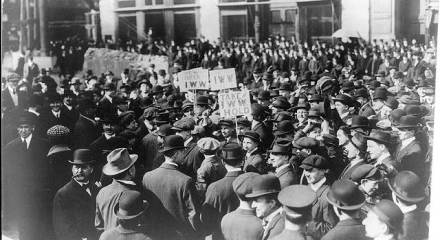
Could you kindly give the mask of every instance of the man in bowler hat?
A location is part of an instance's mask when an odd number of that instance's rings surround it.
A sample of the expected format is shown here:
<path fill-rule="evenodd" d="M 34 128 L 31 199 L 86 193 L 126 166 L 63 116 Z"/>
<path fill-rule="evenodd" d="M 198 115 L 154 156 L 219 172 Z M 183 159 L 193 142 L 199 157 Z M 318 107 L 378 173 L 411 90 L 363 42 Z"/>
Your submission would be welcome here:
<path fill-rule="evenodd" d="M 270 151 L 270 156 L 268 162 L 275 169 L 275 173 L 279 180 L 281 185 L 281 189 L 282 189 L 290 185 L 297 184 L 299 183 L 299 178 L 300 178 L 298 169 L 293 169 L 293 167 L 289 161 L 292 155 L 292 146 L 291 142 L 287 140 L 279 139 L 275 143 Z"/>
<path fill-rule="evenodd" d="M 94 167 L 93 153 L 87 149 L 76 149 L 73 154 L 73 160 L 69 161 L 71 165 L 72 179 L 66 184 L 58 190 L 53 201 L 53 223 L 55 234 L 58 239 L 74 240 L 86 238 L 92 240 L 98 238 L 94 224 L 95 214 L 95 202 L 99 187 L 93 182 L 91 178 Z"/>

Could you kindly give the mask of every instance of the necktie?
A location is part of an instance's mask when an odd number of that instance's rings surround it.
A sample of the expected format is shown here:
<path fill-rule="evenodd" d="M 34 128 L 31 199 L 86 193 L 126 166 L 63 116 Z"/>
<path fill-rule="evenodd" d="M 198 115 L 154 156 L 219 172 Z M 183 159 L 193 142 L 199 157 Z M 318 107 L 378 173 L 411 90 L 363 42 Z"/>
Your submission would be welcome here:
<path fill-rule="evenodd" d="M 89 195 L 91 195 L 90 186 L 90 182 L 86 184 L 83 184 L 82 187 Z"/>
<path fill-rule="evenodd" d="M 22 140 L 22 149 L 27 150 L 27 142 L 24 140 Z"/>

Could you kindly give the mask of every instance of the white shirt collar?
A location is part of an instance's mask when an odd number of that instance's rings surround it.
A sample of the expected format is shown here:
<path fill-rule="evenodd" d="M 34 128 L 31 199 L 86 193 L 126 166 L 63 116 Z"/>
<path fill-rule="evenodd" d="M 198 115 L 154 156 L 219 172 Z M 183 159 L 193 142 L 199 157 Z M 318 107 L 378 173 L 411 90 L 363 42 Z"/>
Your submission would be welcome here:
<path fill-rule="evenodd" d="M 415 140 L 415 137 L 413 137 L 403 140 L 402 141 L 401 148 L 399 149 L 402 149 L 409 145 L 411 142 Z"/>
<path fill-rule="evenodd" d="M 39 116 L 41 114 L 37 112 L 33 109 L 28 109 L 28 112 L 35 114 L 37 116 Z"/>
<path fill-rule="evenodd" d="M 251 129 L 253 129 L 259 122 L 255 120 L 252 120 Z"/>
<path fill-rule="evenodd" d="M 111 135 L 109 135 L 106 133 L 104 133 L 104 135 L 107 140 L 113 137 L 115 137 L 115 134 Z"/>
<path fill-rule="evenodd" d="M 17 91 L 15 91 L 15 94 L 14 93 L 14 89 L 10 86 L 8 84 L 8 89 L 11 95 L 14 95 L 18 94 L 17 93 Z"/>
<path fill-rule="evenodd" d="M 136 185 L 136 183 L 130 180 L 115 180 L 121 183 L 123 183 L 129 185 Z"/>
<path fill-rule="evenodd" d="M 26 141 L 27 147 L 28 148 L 29 148 L 30 142 L 32 138 L 32 134 L 31 134 L 26 138 L 25 139 L 21 138 L 22 143 L 24 141 Z"/>
<path fill-rule="evenodd" d="M 290 163 L 287 163 L 275 169 L 276 174 L 277 173 L 284 169 L 289 167 Z"/>
<path fill-rule="evenodd" d="M 390 235 L 384 235 L 374 238 L 374 240 L 390 240 L 394 239 L 394 237 L 391 233 Z"/>
<path fill-rule="evenodd" d="M 389 157 L 391 156 L 389 152 L 384 153 L 386 154 L 381 154 L 379 157 L 378 159 L 377 157 L 376 164 L 381 164 L 383 161 L 384 160 Z"/>
<path fill-rule="evenodd" d="M 411 212 L 417 209 L 417 205 L 415 204 L 409 206 L 401 205 L 403 204 L 398 204 L 398 205 L 404 215 L 405 214 Z"/>
<path fill-rule="evenodd" d="M 184 145 L 185 147 L 190 143 L 193 138 L 192 135 L 191 137 L 186 140 L 185 139 Z"/>
<path fill-rule="evenodd" d="M 326 181 L 326 177 L 323 177 L 321 180 L 315 183 L 310 183 L 309 186 L 310 186 L 312 190 L 316 192 L 323 184 L 324 186 L 324 184 Z"/>
<path fill-rule="evenodd" d="M 62 111 L 55 112 L 52 110 L 51 109 L 52 114 L 56 117 L 60 117 L 60 112 Z"/>

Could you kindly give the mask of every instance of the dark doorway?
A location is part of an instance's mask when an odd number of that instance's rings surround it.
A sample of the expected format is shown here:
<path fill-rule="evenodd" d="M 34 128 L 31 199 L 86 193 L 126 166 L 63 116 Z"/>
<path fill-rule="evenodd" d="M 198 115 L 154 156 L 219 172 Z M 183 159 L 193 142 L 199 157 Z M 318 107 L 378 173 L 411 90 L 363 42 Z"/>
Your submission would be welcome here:
<path fill-rule="evenodd" d="M 177 44 L 182 44 L 188 41 L 196 38 L 195 13 L 175 13 L 174 16 L 174 38 Z"/>

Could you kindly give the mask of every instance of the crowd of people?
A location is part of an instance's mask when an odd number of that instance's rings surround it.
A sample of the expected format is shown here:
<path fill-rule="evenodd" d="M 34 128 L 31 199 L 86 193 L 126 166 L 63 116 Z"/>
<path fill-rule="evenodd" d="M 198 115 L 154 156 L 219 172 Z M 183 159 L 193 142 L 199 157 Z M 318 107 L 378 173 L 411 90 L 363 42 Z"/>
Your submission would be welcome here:
<path fill-rule="evenodd" d="M 267 239 L 361 239 L 420 240 L 428 238 L 436 52 L 435 48 L 407 40 L 338 43 L 332 44 L 317 41 L 311 44 L 302 44 L 277 36 L 258 43 L 252 41 L 211 43 L 204 39 L 189 42 L 183 46 L 153 42 L 146 45 L 132 45 L 131 50 L 167 55 L 170 62 L 170 69 L 128 67 L 119 77 L 110 72 L 96 73 L 89 70 L 80 78 L 72 75 L 58 82 L 28 56 L 25 74 L 8 73 L 2 86 L 2 216 L 5 228 L 17 227 L 20 239 L 72 239 L 205 239 L 248 240 Z M 251 97 L 251 114 L 230 119 L 220 118 L 217 91 L 199 90 L 194 93 L 180 91 L 178 72 L 198 67 L 210 69 L 235 68 L 239 90 L 248 91 Z"/>

